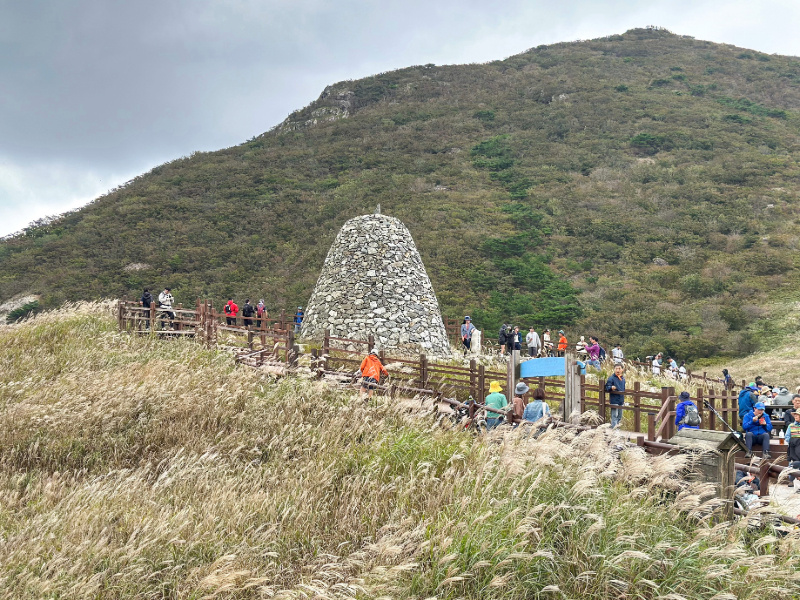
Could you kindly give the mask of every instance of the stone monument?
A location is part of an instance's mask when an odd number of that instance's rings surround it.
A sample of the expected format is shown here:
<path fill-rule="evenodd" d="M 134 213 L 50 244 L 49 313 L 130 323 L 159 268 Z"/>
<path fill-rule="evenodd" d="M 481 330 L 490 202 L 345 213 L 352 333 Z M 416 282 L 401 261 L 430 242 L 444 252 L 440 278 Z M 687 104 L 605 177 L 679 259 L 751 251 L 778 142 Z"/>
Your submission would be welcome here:
<path fill-rule="evenodd" d="M 398 219 L 377 213 L 360 216 L 345 222 L 327 255 L 320 276 L 308 305 L 300 337 L 321 338 L 327 328 L 334 337 L 367 340 L 371 333 L 380 348 L 412 348 L 435 355 L 450 356 L 451 350 L 433 288 L 409 231 Z"/>

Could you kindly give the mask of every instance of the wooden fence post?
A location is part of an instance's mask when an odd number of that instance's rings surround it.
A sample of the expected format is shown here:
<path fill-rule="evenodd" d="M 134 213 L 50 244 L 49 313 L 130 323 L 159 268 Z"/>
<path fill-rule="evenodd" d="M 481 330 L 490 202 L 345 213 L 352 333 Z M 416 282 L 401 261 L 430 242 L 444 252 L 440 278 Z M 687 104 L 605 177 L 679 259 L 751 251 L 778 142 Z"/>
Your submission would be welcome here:
<path fill-rule="evenodd" d="M 286 362 L 287 366 L 291 366 L 292 359 L 291 357 L 294 347 L 294 328 L 287 329 L 285 341 L 286 347 Z"/>
<path fill-rule="evenodd" d="M 156 307 L 156 303 L 153 299 L 150 306 L 150 330 L 151 332 L 155 331 Z"/>
<path fill-rule="evenodd" d="M 368 337 L 368 354 L 372 351 L 375 346 L 374 335 L 370 333 Z"/>
<path fill-rule="evenodd" d="M 484 365 L 479 365 L 478 370 L 478 386 L 479 390 L 478 395 L 475 399 L 477 403 L 483 403 L 486 393 L 486 388 L 485 369 Z"/>
<path fill-rule="evenodd" d="M 703 416 L 703 411 L 704 407 L 703 403 L 704 395 L 704 388 L 701 387 L 697 389 L 697 394 L 695 402 L 701 421 L 701 428 L 704 428 L 705 424 L 711 422 L 705 420 Z M 709 428 L 713 430 L 713 427 Z"/>
<path fill-rule="evenodd" d="M 470 359 L 470 371 L 469 375 L 470 379 L 469 387 L 470 385 L 470 395 L 475 400 L 478 396 L 476 389 L 477 377 L 477 363 L 475 359 Z"/>
<path fill-rule="evenodd" d="M 253 351 L 254 347 L 254 334 L 252 330 L 252 326 L 248 325 L 247 328 L 247 343 L 249 350 Z"/>
<path fill-rule="evenodd" d="M 286 329 L 286 316 L 285 309 L 281 309 L 280 320 L 280 327 L 283 331 L 284 330 Z"/>
<path fill-rule="evenodd" d="M 606 423 L 606 396 L 605 385 L 607 380 L 604 378 L 598 378 L 599 385 L 598 398 L 598 411 L 601 418 Z"/>
<path fill-rule="evenodd" d="M 420 389 L 427 389 L 428 373 L 428 365 L 427 358 L 425 354 L 420 354 L 419 364 L 420 376 Z"/>
<path fill-rule="evenodd" d="M 633 400 L 634 412 L 634 432 L 641 433 L 641 396 L 638 394 L 640 386 L 640 382 L 636 381 L 634 387 L 634 396 Z"/>
<path fill-rule="evenodd" d="M 656 433 L 656 414 L 649 411 L 648 416 L 648 440 L 652 442 L 655 441 Z"/>
<path fill-rule="evenodd" d="M 122 300 L 118 300 L 118 313 L 117 317 L 118 323 L 118 329 L 120 332 L 124 331 L 123 320 L 123 315 L 124 305 Z"/>
<path fill-rule="evenodd" d="M 580 394 L 580 413 L 583 414 L 586 410 L 586 398 L 585 379 L 585 375 L 581 374 L 580 377 L 580 382 L 579 386 Z"/>

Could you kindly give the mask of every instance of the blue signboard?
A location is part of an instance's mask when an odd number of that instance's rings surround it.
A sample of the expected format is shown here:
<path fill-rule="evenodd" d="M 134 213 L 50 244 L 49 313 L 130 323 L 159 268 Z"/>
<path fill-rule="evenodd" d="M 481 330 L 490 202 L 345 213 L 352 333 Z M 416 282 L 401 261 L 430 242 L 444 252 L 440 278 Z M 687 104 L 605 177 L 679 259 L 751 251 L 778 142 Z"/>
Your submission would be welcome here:
<path fill-rule="evenodd" d="M 542 358 L 530 359 L 520 363 L 520 378 L 526 378 L 556 376 L 565 376 L 565 358 L 561 357 L 548 357 Z M 581 375 L 585 374 L 585 363 L 577 360 L 577 364 L 581 369 Z"/>

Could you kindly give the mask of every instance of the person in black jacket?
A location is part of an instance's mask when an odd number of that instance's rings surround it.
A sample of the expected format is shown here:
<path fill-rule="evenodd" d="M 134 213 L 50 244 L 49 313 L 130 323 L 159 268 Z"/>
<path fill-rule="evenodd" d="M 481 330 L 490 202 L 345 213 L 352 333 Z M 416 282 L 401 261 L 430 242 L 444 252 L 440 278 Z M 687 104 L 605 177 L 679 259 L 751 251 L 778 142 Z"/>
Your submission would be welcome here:
<path fill-rule="evenodd" d="M 255 307 L 252 306 L 249 299 L 247 299 L 244 306 L 242 307 L 242 311 L 243 321 L 244 327 L 248 327 L 252 325 L 253 319 L 254 314 L 255 316 Z"/>
<path fill-rule="evenodd" d="M 149 309 L 145 314 L 145 330 L 150 328 L 149 310 L 154 300 L 148 288 L 144 288 L 143 294 L 140 300 L 142 307 Z"/>
<path fill-rule="evenodd" d="M 507 330 L 508 325 L 505 322 L 499 330 L 499 336 L 498 340 L 500 348 L 501 355 L 504 354 L 505 349 L 507 344 L 509 334 Z"/>
<path fill-rule="evenodd" d="M 612 406 L 611 411 L 611 428 L 618 428 L 621 424 L 623 409 L 614 407 L 620 407 L 624 405 L 625 379 L 623 374 L 624 368 L 622 364 L 616 364 L 614 368 L 614 373 L 606 382 L 605 389 L 609 394 L 609 402 Z"/>

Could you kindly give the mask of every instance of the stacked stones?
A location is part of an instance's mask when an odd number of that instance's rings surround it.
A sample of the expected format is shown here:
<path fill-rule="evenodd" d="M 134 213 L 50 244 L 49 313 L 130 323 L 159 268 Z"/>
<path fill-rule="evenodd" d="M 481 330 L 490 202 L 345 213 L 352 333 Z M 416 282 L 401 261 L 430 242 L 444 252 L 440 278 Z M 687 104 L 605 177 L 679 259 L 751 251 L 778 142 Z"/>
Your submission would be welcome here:
<path fill-rule="evenodd" d="M 451 351 L 435 294 L 409 230 L 397 219 L 383 214 L 358 216 L 344 224 L 329 252 L 307 309 L 301 332 L 302 338 L 321 338 L 327 328 L 336 337 L 366 340 L 373 333 L 376 343 L 385 348 L 414 346 L 434 355 L 449 356 Z"/>

